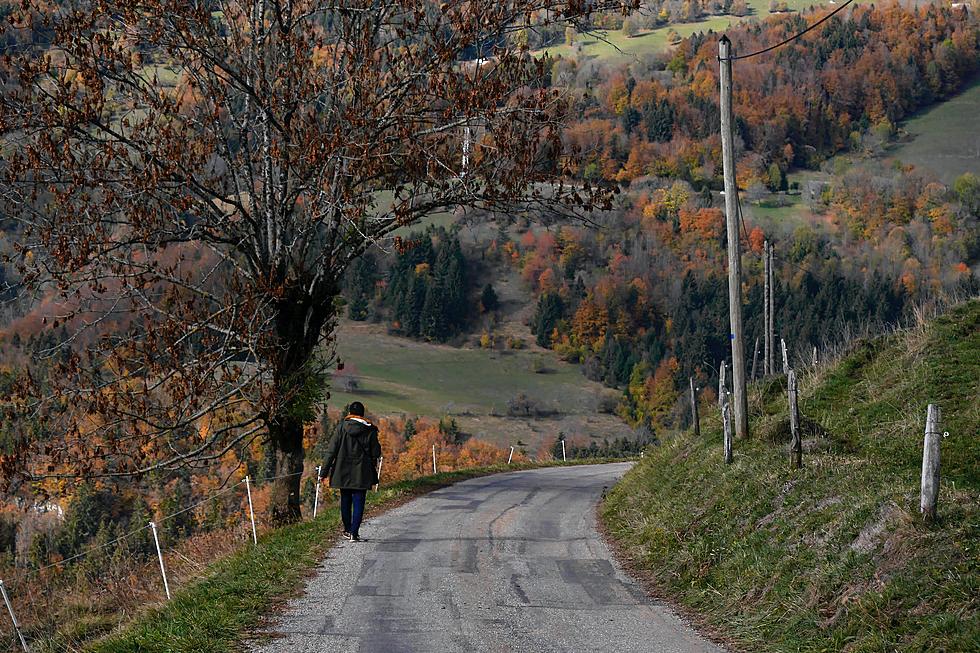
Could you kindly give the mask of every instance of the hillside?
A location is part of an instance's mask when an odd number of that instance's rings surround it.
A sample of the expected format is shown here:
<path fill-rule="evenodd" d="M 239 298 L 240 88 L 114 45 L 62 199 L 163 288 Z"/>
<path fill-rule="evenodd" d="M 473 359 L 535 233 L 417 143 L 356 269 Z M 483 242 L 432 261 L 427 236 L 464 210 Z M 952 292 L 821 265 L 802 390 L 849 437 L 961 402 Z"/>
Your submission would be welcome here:
<path fill-rule="evenodd" d="M 617 393 L 585 378 L 578 366 L 562 361 L 552 352 L 538 348 L 489 350 L 471 346 L 459 347 L 424 342 L 388 335 L 382 326 L 367 323 L 344 322 L 338 333 L 337 347 L 347 365 L 356 370 L 357 390 L 347 391 L 339 381 L 331 389 L 330 405 L 339 408 L 354 400 L 363 401 L 372 413 L 381 416 L 407 415 L 434 418 L 452 417 L 466 434 L 505 448 L 514 445 L 536 456 L 543 447 L 550 447 L 561 431 L 578 445 L 632 436 L 633 430 L 618 417 L 600 410 L 603 398 L 612 395 L 613 406 L 618 398 Z M 511 414 L 512 402 L 522 395 L 527 396 L 536 415 Z M 524 340 L 534 341 L 524 326 Z"/>
<path fill-rule="evenodd" d="M 976 118 L 980 105 L 980 77 L 976 77 L 964 87 L 962 92 L 946 101 L 919 113 L 902 125 L 906 137 L 887 154 L 902 162 L 930 170 L 938 175 L 944 183 L 951 184 L 963 173 L 968 172 L 980 175 L 980 136 L 976 128 Z"/>
<path fill-rule="evenodd" d="M 980 569 L 977 564 L 980 539 L 980 452 L 978 448 L 980 356 L 980 301 L 972 300 L 932 322 L 876 340 L 858 343 L 841 361 L 802 373 L 800 410 L 805 431 L 803 471 L 789 469 L 787 407 L 782 378 L 755 384 L 751 398 L 753 441 L 736 441 L 734 465 L 725 468 L 717 411 L 704 407 L 703 437 L 682 434 L 645 457 L 608 496 L 601 511 L 606 526 L 635 567 L 648 574 L 657 589 L 700 616 L 714 631 L 748 649 L 762 651 L 970 651 L 980 645 Z M 937 403 L 943 410 L 942 476 L 938 524 L 923 525 L 918 512 L 922 437 L 927 403 Z"/>
<path fill-rule="evenodd" d="M 835 2 L 814 2 L 810 0 L 787 0 L 784 12 L 771 12 L 769 0 L 749 0 L 745 3 L 746 15 L 731 13 L 702 11 L 694 21 L 686 17 L 662 23 L 654 19 L 658 12 L 653 3 L 648 3 L 630 18 L 639 25 L 653 21 L 653 26 L 628 36 L 620 29 L 597 30 L 593 33 L 576 34 L 573 44 L 563 43 L 550 45 L 535 51 L 536 55 L 548 54 L 554 57 L 566 57 L 579 55 L 604 63 L 624 63 L 638 61 L 647 56 L 662 54 L 671 47 L 670 34 L 674 33 L 681 38 L 711 31 L 722 32 L 744 22 L 763 20 L 772 15 L 783 16 L 801 12 L 815 10 L 829 12 L 834 8 Z M 726 3 L 729 7 L 735 3 Z"/>

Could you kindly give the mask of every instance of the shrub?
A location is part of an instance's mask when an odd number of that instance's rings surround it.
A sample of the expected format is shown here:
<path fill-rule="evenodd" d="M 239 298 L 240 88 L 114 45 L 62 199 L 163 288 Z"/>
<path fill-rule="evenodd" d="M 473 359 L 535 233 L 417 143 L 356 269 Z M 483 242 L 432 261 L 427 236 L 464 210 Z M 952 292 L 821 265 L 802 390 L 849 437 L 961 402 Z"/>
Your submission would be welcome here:
<path fill-rule="evenodd" d="M 537 402 L 524 393 L 520 393 L 508 401 L 508 415 L 514 417 L 528 417 L 540 415 L 540 409 Z"/>

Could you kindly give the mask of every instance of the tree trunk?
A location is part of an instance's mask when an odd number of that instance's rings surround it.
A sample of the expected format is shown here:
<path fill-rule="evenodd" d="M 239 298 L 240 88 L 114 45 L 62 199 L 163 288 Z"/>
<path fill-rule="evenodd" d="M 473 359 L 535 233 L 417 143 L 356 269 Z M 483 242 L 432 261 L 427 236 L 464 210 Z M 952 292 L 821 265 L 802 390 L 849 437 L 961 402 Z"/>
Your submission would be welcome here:
<path fill-rule="evenodd" d="M 280 526 L 301 520 L 301 500 L 300 496 L 301 478 L 304 462 L 303 433 L 304 425 L 300 418 L 286 415 L 269 425 L 270 437 L 275 458 L 275 473 L 270 496 L 269 516 L 273 526 Z"/>
<path fill-rule="evenodd" d="M 304 420 L 313 421 L 316 417 L 315 405 L 323 399 L 312 394 L 310 383 L 317 383 L 309 375 L 323 373 L 323 370 L 309 368 L 321 343 L 321 333 L 324 328 L 332 330 L 334 285 L 326 287 L 326 291 L 313 296 L 297 284 L 280 300 L 276 328 L 281 354 L 276 357 L 274 377 L 278 396 L 284 401 L 269 418 L 267 424 L 271 446 L 275 459 L 275 470 L 268 511 L 272 526 L 280 526 L 301 520 L 301 500 L 300 491 L 305 454 L 303 442 Z"/>

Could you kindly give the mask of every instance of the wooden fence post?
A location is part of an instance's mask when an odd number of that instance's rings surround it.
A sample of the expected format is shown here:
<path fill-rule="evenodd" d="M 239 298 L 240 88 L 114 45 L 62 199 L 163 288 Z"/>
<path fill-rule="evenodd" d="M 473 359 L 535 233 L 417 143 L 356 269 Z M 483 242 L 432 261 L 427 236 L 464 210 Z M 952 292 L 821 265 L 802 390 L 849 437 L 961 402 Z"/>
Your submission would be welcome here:
<path fill-rule="evenodd" d="M 764 376 L 768 376 L 771 372 L 770 366 L 772 345 L 770 341 L 770 261 L 769 253 L 770 247 L 769 241 L 765 240 L 763 256 L 764 264 L 764 295 L 763 299 L 764 311 L 764 355 L 763 372 Z"/>
<path fill-rule="evenodd" d="M 768 374 L 776 374 L 776 356 L 775 325 L 775 311 L 774 294 L 775 290 L 774 265 L 774 243 L 770 242 L 768 252 L 768 292 L 767 297 L 769 309 L 768 313 L 769 321 L 767 327 L 767 332 L 769 343 L 768 354 L 769 358 L 768 367 Z"/>
<path fill-rule="evenodd" d="M 690 385 L 690 396 L 692 416 L 692 421 L 693 423 L 695 436 L 700 436 L 700 432 L 699 415 L 696 391 L 693 381 L 693 377 L 690 377 L 689 381 Z"/>
<path fill-rule="evenodd" d="M 725 397 L 726 383 L 726 372 L 727 362 L 723 360 L 721 364 L 719 375 L 719 389 L 718 396 L 719 408 L 723 407 L 725 402 L 724 395 Z"/>
<path fill-rule="evenodd" d="M 756 337 L 754 346 L 754 350 L 751 375 L 750 376 L 750 380 L 755 380 L 756 378 L 757 360 L 759 352 L 759 339 L 760 338 Z"/>
<path fill-rule="evenodd" d="M 796 375 L 794 370 L 790 369 L 788 373 L 787 385 L 788 391 L 790 424 L 791 436 L 791 467 L 799 470 L 802 466 L 802 445 L 799 421 L 797 381 Z"/>
<path fill-rule="evenodd" d="M 722 414 L 723 422 L 724 444 L 724 460 L 725 464 L 731 464 L 733 459 L 732 446 L 732 430 L 731 405 L 729 393 L 726 391 L 723 396 Z"/>
<path fill-rule="evenodd" d="M 939 407 L 933 404 L 928 405 L 924 440 L 922 470 L 921 475 L 921 487 L 920 510 L 926 523 L 936 520 L 940 477 L 940 468 L 941 412 Z"/>

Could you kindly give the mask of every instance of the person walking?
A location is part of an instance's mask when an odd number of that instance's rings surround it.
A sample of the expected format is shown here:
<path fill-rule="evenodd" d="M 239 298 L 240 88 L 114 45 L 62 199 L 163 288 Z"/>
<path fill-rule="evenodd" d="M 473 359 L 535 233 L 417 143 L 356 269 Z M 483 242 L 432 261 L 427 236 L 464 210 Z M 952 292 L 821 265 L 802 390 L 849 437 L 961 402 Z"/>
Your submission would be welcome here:
<path fill-rule="evenodd" d="M 365 411 L 363 403 L 354 401 L 348 408 L 348 414 L 342 421 L 328 446 L 325 467 L 330 487 L 341 489 L 340 510 L 344 528 L 344 537 L 353 541 L 360 541 L 359 530 L 363 515 L 367 490 L 378 483 L 377 466 L 381 453 L 377 427 L 364 417 Z"/>

